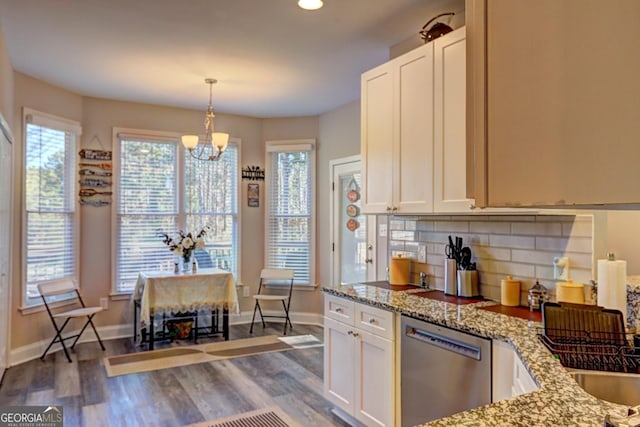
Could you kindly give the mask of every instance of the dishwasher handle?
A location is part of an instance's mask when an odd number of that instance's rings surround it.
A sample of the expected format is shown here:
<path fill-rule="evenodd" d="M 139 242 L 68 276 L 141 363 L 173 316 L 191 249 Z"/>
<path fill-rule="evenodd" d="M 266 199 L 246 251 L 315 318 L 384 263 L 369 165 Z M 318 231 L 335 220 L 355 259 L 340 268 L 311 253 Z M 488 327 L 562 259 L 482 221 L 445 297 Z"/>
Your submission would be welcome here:
<path fill-rule="evenodd" d="M 405 331 L 405 335 L 410 338 L 420 341 L 426 344 L 432 345 L 445 350 L 476 360 L 481 360 L 481 352 L 480 348 L 451 338 L 413 327 L 407 326 Z"/>

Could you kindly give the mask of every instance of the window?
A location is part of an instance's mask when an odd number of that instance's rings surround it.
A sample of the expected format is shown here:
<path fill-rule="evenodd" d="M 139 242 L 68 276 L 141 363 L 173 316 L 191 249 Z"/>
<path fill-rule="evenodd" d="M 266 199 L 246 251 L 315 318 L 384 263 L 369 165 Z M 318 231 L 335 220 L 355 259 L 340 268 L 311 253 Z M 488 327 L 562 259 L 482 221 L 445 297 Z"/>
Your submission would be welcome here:
<path fill-rule="evenodd" d="M 79 123 L 49 115 L 25 108 L 23 113 L 24 131 L 24 177 L 23 192 L 24 219 L 23 238 L 24 244 L 23 269 L 23 307 L 34 306 L 42 303 L 37 287 L 37 283 L 64 278 L 77 279 L 78 219 L 76 204 L 76 181 L 75 164 L 76 140 L 82 132 Z"/>
<path fill-rule="evenodd" d="M 275 141 L 267 142 L 267 167 L 266 174 L 268 181 L 267 195 L 266 242 L 266 267 L 271 268 L 289 268 L 295 270 L 295 283 L 301 285 L 314 285 L 315 265 L 314 267 L 315 218 L 313 214 L 315 207 L 315 159 L 314 152 L 315 140 L 302 140 L 300 141 Z"/>
<path fill-rule="evenodd" d="M 171 235 L 180 230 L 196 232 L 206 225 L 211 225 L 212 231 L 206 238 L 206 250 L 211 256 L 215 266 L 232 272 L 238 279 L 238 220 L 237 207 L 239 146 L 232 140 L 219 161 L 201 161 L 192 158 L 175 137 L 163 135 L 138 135 L 117 132 L 117 149 L 115 158 L 119 163 L 116 168 L 117 176 L 115 214 L 116 243 L 115 248 L 115 293 L 132 292 L 139 272 L 145 270 L 173 270 L 175 258 L 158 234 L 162 232 Z"/>

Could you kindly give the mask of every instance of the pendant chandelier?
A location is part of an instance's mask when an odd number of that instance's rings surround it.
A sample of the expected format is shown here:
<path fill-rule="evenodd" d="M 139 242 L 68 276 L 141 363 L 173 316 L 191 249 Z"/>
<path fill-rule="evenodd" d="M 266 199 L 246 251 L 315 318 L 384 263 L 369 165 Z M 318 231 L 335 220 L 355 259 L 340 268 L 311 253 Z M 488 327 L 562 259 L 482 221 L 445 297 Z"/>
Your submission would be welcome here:
<path fill-rule="evenodd" d="M 219 159 L 228 146 L 229 134 L 220 132 L 214 132 L 214 125 L 213 120 L 215 116 L 213 111 L 212 102 L 212 88 L 213 84 L 217 83 L 217 80 L 212 78 L 206 78 L 205 83 L 209 85 L 210 92 L 209 103 L 205 116 L 204 124 L 205 132 L 205 137 L 203 143 L 199 144 L 199 135 L 182 135 L 182 142 L 184 147 L 188 149 L 192 157 L 201 160 L 207 160 L 214 161 Z"/>

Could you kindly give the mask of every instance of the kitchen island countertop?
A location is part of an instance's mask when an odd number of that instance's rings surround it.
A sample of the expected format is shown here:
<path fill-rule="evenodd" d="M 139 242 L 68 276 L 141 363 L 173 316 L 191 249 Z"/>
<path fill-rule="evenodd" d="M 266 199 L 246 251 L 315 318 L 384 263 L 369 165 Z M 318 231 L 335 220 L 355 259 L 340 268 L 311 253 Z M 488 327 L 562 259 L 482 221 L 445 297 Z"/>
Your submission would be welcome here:
<path fill-rule="evenodd" d="M 424 424 L 426 426 L 535 426 L 545 425 L 568 426 L 602 426 L 605 414 L 612 412 L 624 413 L 626 407 L 610 403 L 593 397 L 580 388 L 570 375 L 539 340 L 536 335 L 542 324 L 476 308 L 497 303 L 490 301 L 459 305 L 411 295 L 423 289 L 395 291 L 362 283 L 345 285 L 324 286 L 324 292 L 343 297 L 459 330 L 510 343 L 540 388 L 534 392 L 503 400 Z"/>

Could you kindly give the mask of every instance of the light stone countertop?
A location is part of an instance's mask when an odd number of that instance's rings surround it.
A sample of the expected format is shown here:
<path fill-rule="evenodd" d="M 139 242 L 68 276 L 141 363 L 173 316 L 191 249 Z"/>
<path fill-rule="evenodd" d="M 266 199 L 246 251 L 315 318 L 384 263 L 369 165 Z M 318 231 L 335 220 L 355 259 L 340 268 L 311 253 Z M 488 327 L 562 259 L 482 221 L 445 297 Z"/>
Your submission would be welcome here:
<path fill-rule="evenodd" d="M 364 284 L 325 286 L 323 292 L 351 299 L 388 310 L 477 335 L 510 343 L 540 388 L 534 392 L 507 399 L 424 424 L 430 426 L 601 426 L 605 415 L 612 412 L 624 413 L 627 408 L 595 398 L 580 388 L 570 375 L 539 340 L 536 335 L 542 324 L 483 310 L 477 310 L 478 306 L 497 304 L 491 301 L 472 304 L 458 305 L 411 295 L 413 291 L 393 291 Z"/>

